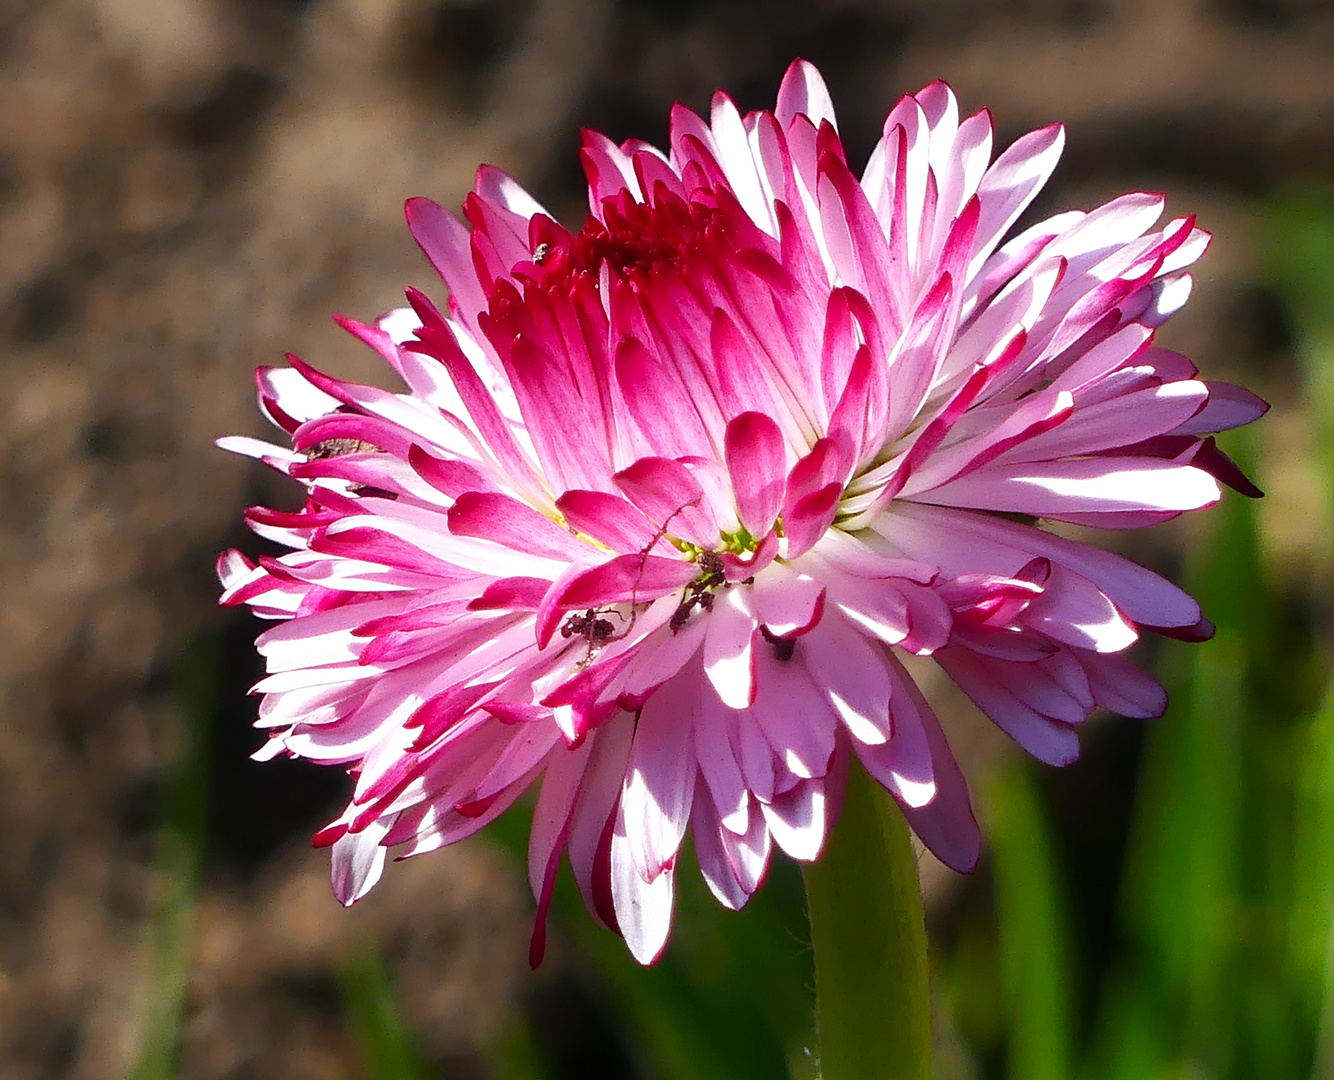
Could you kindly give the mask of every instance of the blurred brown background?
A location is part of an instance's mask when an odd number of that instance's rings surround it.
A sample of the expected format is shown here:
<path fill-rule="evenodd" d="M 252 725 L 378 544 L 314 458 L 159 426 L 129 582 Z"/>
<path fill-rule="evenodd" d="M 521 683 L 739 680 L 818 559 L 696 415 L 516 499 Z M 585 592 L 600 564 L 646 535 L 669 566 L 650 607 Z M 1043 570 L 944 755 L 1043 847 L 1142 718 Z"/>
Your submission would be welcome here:
<path fill-rule="evenodd" d="M 1265 538 L 1277 565 L 1299 582 L 1314 572 L 1308 539 L 1323 526 L 1318 503 L 1304 500 L 1303 427 L 1270 300 L 1254 288 L 1253 200 L 1296 180 L 1334 177 L 1334 12 L 1326 0 L 816 0 L 720 3 L 686 0 L 6 0 L 0 9 L 0 650 L 0 1078 L 125 1076 L 141 1053 L 151 978 L 146 931 L 161 885 L 152 860 L 163 779 L 184 750 L 169 689 L 169 659 L 207 627 L 217 627 L 238 686 L 253 678 L 245 640 L 254 627 L 216 613 L 210 564 L 249 502 L 291 499 L 255 469 L 212 448 L 216 435 L 260 431 L 248 373 L 289 349 L 348 376 L 383 377 L 328 321 L 335 308 L 364 318 L 396 305 L 407 282 L 438 290 L 401 223 L 404 196 L 424 193 L 456 206 L 480 160 L 505 166 L 567 221 L 583 215 L 576 133 L 582 125 L 662 143 L 673 100 L 704 110 L 715 86 L 730 89 L 745 109 L 765 106 L 794 55 L 815 60 L 830 81 L 851 155 L 863 161 L 894 98 L 940 76 L 951 81 L 967 110 L 990 106 L 1003 140 L 1057 118 L 1070 124 L 1069 150 L 1044 205 L 1085 205 L 1131 187 L 1169 191 L 1172 212 L 1196 211 L 1219 240 L 1202 265 L 1194 299 L 1166 336 L 1213 374 L 1244 377 L 1277 403 L 1264 433 Z M 518 871 L 479 844 L 392 869 L 372 900 L 345 914 L 327 893 L 325 858 L 304 839 L 342 784 L 291 765 L 250 766 L 247 703 L 233 692 L 216 725 L 208 762 L 215 782 L 180 1065 L 182 1078 L 338 1078 L 364 1075 L 341 1022 L 333 969 L 362 936 L 379 937 L 438 1076 L 484 1077 L 483 1052 L 517 1001 L 562 983 L 560 950 L 537 978 L 523 963 L 531 904 Z"/>

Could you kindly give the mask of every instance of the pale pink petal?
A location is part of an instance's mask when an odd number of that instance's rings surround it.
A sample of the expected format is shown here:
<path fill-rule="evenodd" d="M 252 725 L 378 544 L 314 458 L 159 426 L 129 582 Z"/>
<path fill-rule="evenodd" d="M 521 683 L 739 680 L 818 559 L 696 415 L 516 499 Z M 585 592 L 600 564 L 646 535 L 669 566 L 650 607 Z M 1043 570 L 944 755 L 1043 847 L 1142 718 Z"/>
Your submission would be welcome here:
<path fill-rule="evenodd" d="M 822 781 L 817 779 L 802 781 L 791 791 L 775 797 L 771 803 L 759 805 L 774 840 L 782 850 L 792 858 L 803 861 L 814 861 L 820 854 L 827 830 L 825 793 Z"/>
<path fill-rule="evenodd" d="M 755 639 L 759 636 L 756 620 L 746 589 L 732 588 L 717 594 L 709 620 L 703 647 L 704 673 L 721 701 L 730 708 L 745 709 L 754 703 L 756 691 L 755 662 Z"/>
<path fill-rule="evenodd" d="M 673 868 L 669 867 L 647 881 L 637 870 L 627 834 L 627 824 L 623 812 L 617 819 L 610 850 L 610 884 L 617 926 L 632 955 L 640 964 L 651 964 L 659 957 L 665 947 L 670 929 L 674 897 Z"/>
<path fill-rule="evenodd" d="M 707 789 L 710 801 L 721 824 L 735 833 L 744 833 L 748 827 L 750 796 L 733 744 L 736 719 L 727 707 L 705 695 L 699 702 L 695 735 L 695 750 L 701 778 Z"/>
<path fill-rule="evenodd" d="M 647 880 L 651 880 L 672 863 L 682 840 L 689 815 L 696 775 L 693 733 L 698 692 L 696 680 L 681 676 L 667 683 L 640 711 L 621 801 L 631 854 L 637 870 Z"/>
<path fill-rule="evenodd" d="M 349 906 L 364 897 L 378 881 L 383 871 L 387 852 L 380 843 L 394 821 L 389 819 L 374 821 L 360 832 L 346 834 L 332 845 L 331 880 L 334 894 L 340 903 Z"/>
<path fill-rule="evenodd" d="M 774 115 L 782 127 L 786 128 L 797 115 L 808 117 L 817 127 L 826 121 L 837 128 L 832 100 L 821 74 L 812 64 L 803 60 L 795 60 L 789 67 L 780 86 Z"/>
<path fill-rule="evenodd" d="M 814 681 L 820 688 L 833 710 L 856 740 L 874 745 L 885 742 L 892 733 L 889 709 L 891 686 L 885 659 L 880 650 L 868 642 L 842 618 L 825 618 L 818 627 L 799 642 L 799 654 Z"/>
<path fill-rule="evenodd" d="M 701 782 L 694 801 L 691 824 L 696 857 L 703 878 L 710 891 L 721 904 L 733 911 L 739 911 L 749 899 L 751 894 L 743 888 L 724 848 L 718 814 Z"/>
<path fill-rule="evenodd" d="M 1202 508 L 1218 501 L 1222 494 L 1215 478 L 1200 468 L 1150 458 L 1110 457 L 1048 462 L 1039 467 L 1027 463 L 1001 464 L 985 467 L 917 496 L 917 500 L 945 506 L 970 507 L 1059 518 L 1077 514 L 1104 514 L 1122 511 L 1158 511 L 1177 512 Z"/>
<path fill-rule="evenodd" d="M 804 779 L 824 776 L 828 773 L 834 751 L 839 723 L 837 715 L 825 695 L 821 693 L 801 663 L 792 658 L 782 660 L 772 649 L 758 649 L 758 691 L 751 713 L 775 755 L 791 773 Z"/>
<path fill-rule="evenodd" d="M 798 637 L 808 632 L 819 622 L 823 612 L 827 588 L 824 583 L 804 573 L 796 572 L 781 564 L 775 564 L 756 578 L 754 589 L 754 608 L 758 619 L 771 636 L 778 637 Z"/>
<path fill-rule="evenodd" d="M 960 873 L 971 873 L 976 867 L 980 856 L 981 842 L 980 832 L 970 802 L 966 783 L 935 715 L 914 681 L 904 673 L 897 685 L 905 694 L 895 696 L 895 708 L 915 710 L 931 750 L 933 773 L 936 786 L 935 797 L 921 807 L 903 806 L 904 813 L 913 829 L 929 849 L 944 863 Z"/>

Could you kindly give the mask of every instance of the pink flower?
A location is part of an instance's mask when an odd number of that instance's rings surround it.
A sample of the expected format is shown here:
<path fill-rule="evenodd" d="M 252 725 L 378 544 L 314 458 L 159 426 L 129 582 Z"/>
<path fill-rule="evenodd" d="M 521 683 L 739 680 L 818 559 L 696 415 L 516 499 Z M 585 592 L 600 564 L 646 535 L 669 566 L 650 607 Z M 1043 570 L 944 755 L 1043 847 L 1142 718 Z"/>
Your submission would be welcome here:
<path fill-rule="evenodd" d="M 1208 236 L 1186 217 L 1156 228 L 1162 197 L 1131 193 L 1089 212 L 1062 213 L 1001 242 L 1053 170 L 1064 140 L 1060 125 L 1026 134 L 992 162 L 989 114 L 960 118 L 950 88 L 937 82 L 897 103 L 861 179 L 846 164 L 827 91 L 814 67 L 798 61 L 785 76 L 774 111 L 745 116 L 720 92 L 708 123 L 679 105 L 672 114 L 670 153 L 589 133 L 582 149 L 592 213 L 576 235 L 561 227 L 505 173 L 483 166 L 461 221 L 425 198 L 407 203 L 410 229 L 449 290 L 443 311 L 421 294 L 373 326 L 341 320 L 401 376 L 406 393 L 340 382 L 291 357 L 289 368 L 258 370 L 260 407 L 291 436 L 293 450 L 235 437 L 220 445 L 261 459 L 307 486 L 302 511 L 249 510 L 252 529 L 293 551 L 255 564 L 234 550 L 219 560 L 225 602 L 280 621 L 257 642 L 268 663 L 258 724 L 272 735 L 260 758 L 283 753 L 347 767 L 356 784 L 345 813 L 315 838 L 332 847 L 334 892 L 350 904 L 378 880 L 388 849 L 415 856 L 475 833 L 539 781 L 528 868 L 539 911 L 532 958 L 540 957 L 555 871 L 567 852 L 588 907 L 646 963 L 661 953 L 669 931 L 677 858 L 688 827 L 704 879 L 722 904 L 739 909 L 762 881 L 774 844 L 801 861 L 819 857 L 853 755 L 896 798 L 921 839 L 951 867 L 973 868 L 980 842 L 963 780 L 936 719 L 899 657 L 930 655 L 1015 742 L 1046 763 L 1073 761 L 1079 726 L 1097 705 L 1138 718 L 1162 713 L 1164 691 L 1122 657 L 1144 629 L 1197 640 L 1209 635 L 1196 602 L 1174 585 L 1125 559 L 1034 527 L 1036 518 L 1116 529 L 1148 525 L 1216 502 L 1221 482 L 1258 494 L 1207 435 L 1257 419 L 1266 405 L 1243 389 L 1199 380 L 1189 359 L 1153 344 L 1154 329 L 1184 302 Z"/>

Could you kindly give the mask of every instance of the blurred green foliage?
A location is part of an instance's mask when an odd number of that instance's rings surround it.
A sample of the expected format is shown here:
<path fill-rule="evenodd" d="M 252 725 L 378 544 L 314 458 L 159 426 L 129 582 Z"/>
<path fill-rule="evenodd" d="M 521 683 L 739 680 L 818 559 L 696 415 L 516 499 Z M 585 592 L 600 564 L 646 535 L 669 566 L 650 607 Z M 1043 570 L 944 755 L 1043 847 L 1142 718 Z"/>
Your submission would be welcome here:
<path fill-rule="evenodd" d="M 763 1080 L 787 1076 L 802 1080 L 815 1074 L 809 1051 L 813 1044 L 813 966 L 807 939 L 800 877 L 792 863 L 776 861 L 766 885 L 740 914 L 725 911 L 706 890 L 688 848 L 682 852 L 673 938 L 663 958 L 649 969 L 638 966 L 618 938 L 594 924 L 585 911 L 568 866 L 561 871 L 553 906 L 553 922 L 580 953 L 600 999 L 609 1010 L 632 1053 L 637 1073 L 647 1080 Z M 517 859 L 524 858 L 528 831 L 527 810 L 521 805 L 494 823 L 489 834 Z"/>
<path fill-rule="evenodd" d="M 1282 595 L 1266 575 L 1253 503 L 1231 493 L 1210 517 L 1203 540 L 1189 552 L 1185 580 L 1219 630 L 1205 646 L 1167 642 L 1158 669 L 1173 698 L 1166 718 L 1148 725 L 1107 948 L 1097 957 L 1077 929 L 1076 888 L 1047 772 L 1022 762 L 1003 767 L 979 795 L 990 844 L 989 863 L 971 890 L 976 902 L 932 945 L 942 1080 L 1334 1080 L 1334 695 L 1316 600 Z M 643 1080 L 807 1080 L 814 1076 L 811 965 L 799 875 L 782 859 L 745 912 L 726 913 L 709 895 L 683 852 L 674 940 L 656 967 L 640 969 L 617 940 L 587 917 L 567 869 L 559 881 L 551 918 L 570 968 L 598 1003 Z M 144 1054 L 134 1080 L 165 1080 L 172 1075 L 188 973 L 189 918 L 204 840 L 203 764 L 198 741 L 208 725 L 216 652 L 203 647 L 186 656 L 175 683 L 193 738 L 166 790 L 160 834 L 161 904 L 149 943 L 154 975 Z M 1334 193 L 1278 200 L 1258 217 L 1268 285 L 1281 295 L 1294 324 L 1326 501 L 1334 512 Z M 360 1037 L 367 1075 L 375 1080 L 426 1080 L 429 1074 L 396 1007 L 392 984 L 378 953 L 370 947 L 340 970 L 348 1021 Z M 492 1044 L 488 1065 L 495 1080 L 574 1080 L 540 1035 L 536 1007 L 517 1010 Z M 523 862 L 528 812 L 521 805 L 490 826 L 490 840 Z M 1243 432 L 1226 446 L 1246 466 L 1254 465 L 1251 439 Z"/>
<path fill-rule="evenodd" d="M 166 777 L 161 794 L 155 858 L 155 914 L 148 926 L 145 947 L 149 974 L 147 999 L 141 1035 L 141 1048 L 130 1080 L 168 1080 L 175 1075 L 189 980 L 194 906 L 207 836 L 207 744 L 217 708 L 221 672 L 219 641 L 215 635 L 204 635 L 180 656 L 169 675 L 169 689 L 181 721 L 177 726 L 181 739 L 174 766 Z"/>
<path fill-rule="evenodd" d="M 369 1080 L 427 1080 L 429 1075 L 414 1047 L 412 1038 L 400 1013 L 393 988 L 377 943 L 364 941 L 358 950 L 344 959 L 338 971 L 348 1021 L 358 1038 Z"/>

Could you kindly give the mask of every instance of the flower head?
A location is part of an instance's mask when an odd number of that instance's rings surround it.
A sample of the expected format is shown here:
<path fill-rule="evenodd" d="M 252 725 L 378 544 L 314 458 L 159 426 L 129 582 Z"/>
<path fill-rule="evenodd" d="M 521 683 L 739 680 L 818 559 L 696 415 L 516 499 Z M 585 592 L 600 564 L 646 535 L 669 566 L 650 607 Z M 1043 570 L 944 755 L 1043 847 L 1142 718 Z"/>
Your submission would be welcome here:
<path fill-rule="evenodd" d="M 1044 220 L 1001 243 L 1054 168 L 1064 137 L 1059 125 L 1026 134 L 992 161 L 990 115 L 960 116 L 950 88 L 937 82 L 897 103 L 861 178 L 849 169 L 819 73 L 798 61 L 784 79 L 774 111 L 744 116 L 720 93 L 708 123 L 679 105 L 672 114 L 670 152 L 585 134 L 590 214 L 577 234 L 562 228 L 509 176 L 485 166 L 459 220 L 427 199 L 407 203 L 408 225 L 449 291 L 446 307 L 410 290 L 410 308 L 347 329 L 382 355 L 408 388 L 397 393 L 333 379 L 300 361 L 257 372 L 261 408 L 291 439 L 291 450 L 236 437 L 221 445 L 257 457 L 306 485 L 307 504 L 296 514 L 251 508 L 250 526 L 293 550 L 279 558 L 221 557 L 224 600 L 280 621 L 257 641 L 268 665 L 258 723 L 272 734 L 260 758 L 284 753 L 347 768 L 356 784 L 345 813 L 316 837 L 332 847 L 334 892 L 349 904 L 376 883 L 389 850 L 413 856 L 469 836 L 538 784 L 529 855 L 530 880 L 539 904 L 534 960 L 558 864 L 567 852 L 588 907 L 648 963 L 667 941 L 678 855 L 689 828 L 702 875 L 720 903 L 739 909 L 760 884 L 775 844 L 797 860 L 818 857 L 853 758 L 892 793 L 922 840 L 951 867 L 971 869 L 980 845 L 966 789 L 935 716 L 899 658 L 929 656 L 1017 743 L 1047 763 L 1075 759 L 1078 727 L 1097 706 L 1142 718 L 1162 712 L 1164 692 L 1122 656 L 1144 629 L 1195 639 L 1209 634 L 1196 602 L 1174 585 L 1125 559 L 1038 528 L 1037 519 L 1121 529 L 1150 524 L 1217 501 L 1220 481 L 1256 493 L 1208 435 L 1261 416 L 1264 403 L 1240 388 L 1201 381 L 1187 358 L 1154 345 L 1154 329 L 1183 303 L 1208 236 L 1187 217 L 1156 227 L 1164 200 L 1143 193 Z"/>

